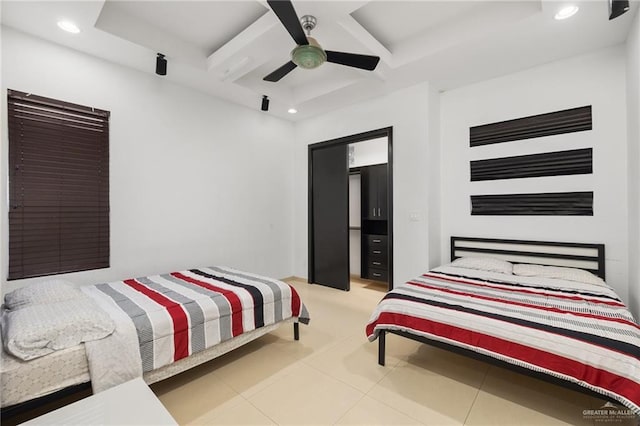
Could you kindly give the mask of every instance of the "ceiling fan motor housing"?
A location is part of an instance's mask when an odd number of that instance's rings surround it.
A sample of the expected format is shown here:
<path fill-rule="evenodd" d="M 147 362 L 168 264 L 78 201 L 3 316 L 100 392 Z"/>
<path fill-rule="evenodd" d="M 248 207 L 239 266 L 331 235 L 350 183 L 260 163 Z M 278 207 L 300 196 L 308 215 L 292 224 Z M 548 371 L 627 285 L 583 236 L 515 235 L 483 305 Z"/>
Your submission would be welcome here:
<path fill-rule="evenodd" d="M 306 32 L 307 30 L 307 36 L 311 35 L 310 34 L 310 31 L 314 29 L 315 28 L 317 24 L 317 20 L 314 16 L 310 15 L 305 15 L 300 18 L 300 22 L 302 27 Z"/>
<path fill-rule="evenodd" d="M 309 43 L 308 45 L 302 45 L 298 46 L 292 50 L 291 55 L 292 61 L 298 66 L 304 69 L 311 69 L 316 68 L 325 62 L 327 58 L 326 54 L 322 48 L 313 37 L 308 36 L 307 39 Z"/>

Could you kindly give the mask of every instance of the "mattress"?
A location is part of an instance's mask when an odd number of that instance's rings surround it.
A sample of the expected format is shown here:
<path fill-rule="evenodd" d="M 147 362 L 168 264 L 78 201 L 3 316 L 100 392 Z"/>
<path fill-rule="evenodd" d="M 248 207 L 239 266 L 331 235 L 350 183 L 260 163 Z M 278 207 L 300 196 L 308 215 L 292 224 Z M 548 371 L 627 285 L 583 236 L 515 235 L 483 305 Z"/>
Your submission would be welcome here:
<path fill-rule="evenodd" d="M 67 387 L 83 383 L 89 382 L 90 378 L 84 345 L 80 344 L 30 361 L 23 361 L 8 354 L 2 349 L 0 371 L 2 392 L 0 394 L 1 407 L 13 405 L 28 400 L 44 396 Z"/>
<path fill-rule="evenodd" d="M 573 383 L 620 402 L 635 413 L 640 415 L 640 328 L 622 301 L 609 286 L 538 277 L 527 277 L 444 266 L 435 269 L 390 291 L 376 308 L 366 328 L 368 339 L 374 341 L 381 331 L 400 331 L 476 352 L 527 369 Z"/>
<path fill-rule="evenodd" d="M 165 379 L 202 364 L 223 355 L 260 337 L 275 330 L 285 323 L 292 323 L 292 318 L 278 323 L 266 326 L 260 328 L 243 334 L 230 340 L 225 341 L 203 351 L 194 354 L 188 357 L 167 365 L 158 369 L 144 373 L 143 378 L 147 384 L 152 384 Z"/>
<path fill-rule="evenodd" d="M 0 395 L 0 407 L 6 407 L 51 394 L 67 387 L 90 382 L 90 377 L 84 343 L 28 362 L 18 359 L 8 354 L 3 349 L 0 364 L 0 373 L 2 388 Z M 170 377 L 223 355 L 258 338 L 275 330 L 284 324 L 292 324 L 292 318 L 276 324 L 269 325 L 243 334 L 188 357 L 155 370 L 144 373 L 143 378 L 147 384 L 152 384 Z"/>

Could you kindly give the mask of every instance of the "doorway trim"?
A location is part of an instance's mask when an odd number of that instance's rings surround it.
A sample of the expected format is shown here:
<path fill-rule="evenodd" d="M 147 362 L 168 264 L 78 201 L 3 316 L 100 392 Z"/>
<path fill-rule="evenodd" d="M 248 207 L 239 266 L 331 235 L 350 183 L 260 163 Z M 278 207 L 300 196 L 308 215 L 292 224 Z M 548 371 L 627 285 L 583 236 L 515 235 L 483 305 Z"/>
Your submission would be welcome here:
<path fill-rule="evenodd" d="M 388 286 L 389 290 L 393 289 L 393 273 L 394 269 L 393 254 L 393 159 L 392 155 L 393 135 L 393 126 L 387 127 L 356 134 L 325 141 L 308 145 L 308 283 L 314 283 L 314 253 L 313 198 L 313 177 L 312 156 L 313 150 L 325 148 L 335 145 L 348 145 L 353 143 L 362 142 L 372 139 L 386 137 L 388 142 L 388 161 L 387 165 L 388 169 L 387 181 L 388 197 L 388 223 L 387 223 L 389 263 L 388 267 L 389 271 Z"/>

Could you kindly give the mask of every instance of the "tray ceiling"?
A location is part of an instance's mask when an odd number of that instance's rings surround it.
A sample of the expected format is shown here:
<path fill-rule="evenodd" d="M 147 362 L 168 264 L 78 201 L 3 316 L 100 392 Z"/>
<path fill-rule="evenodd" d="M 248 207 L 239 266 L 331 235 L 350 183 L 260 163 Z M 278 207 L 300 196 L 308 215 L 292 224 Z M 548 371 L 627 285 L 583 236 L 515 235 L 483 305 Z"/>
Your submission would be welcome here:
<path fill-rule="evenodd" d="M 163 78 L 257 110 L 263 94 L 271 97 L 270 113 L 294 121 L 425 81 L 446 90 L 564 58 L 624 42 L 638 4 L 634 0 L 631 12 L 609 22 L 607 1 L 578 1 L 580 12 L 568 21 L 556 21 L 552 17 L 563 2 L 545 0 L 499 1 L 293 1 L 298 16 L 311 13 L 319 20 L 313 35 L 325 49 L 381 56 L 377 70 L 372 72 L 326 63 L 314 70 L 296 69 L 277 83 L 265 82 L 262 78 L 288 61 L 295 44 L 265 1 L 121 1 L 117 0 L 73 1 L 5 1 L 1 3 L 3 25 L 151 74 L 154 70 L 156 52 L 166 54 L 169 73 Z M 61 18 L 73 20 L 82 30 L 77 36 L 63 33 L 55 25 Z M 294 117 L 285 112 L 291 106 L 300 112 Z"/>

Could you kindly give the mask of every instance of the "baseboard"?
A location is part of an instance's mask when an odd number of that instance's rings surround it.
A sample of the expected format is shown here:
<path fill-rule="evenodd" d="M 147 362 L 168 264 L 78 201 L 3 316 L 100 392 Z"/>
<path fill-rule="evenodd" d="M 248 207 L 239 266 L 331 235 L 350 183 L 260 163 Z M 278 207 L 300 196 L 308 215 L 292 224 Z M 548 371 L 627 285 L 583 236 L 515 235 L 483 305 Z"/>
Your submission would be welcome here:
<path fill-rule="evenodd" d="M 284 278 L 280 278 L 280 281 L 286 281 L 284 282 L 291 281 L 302 281 L 306 282 L 307 280 L 307 278 L 300 277 L 296 276 L 291 276 Z"/>
<path fill-rule="evenodd" d="M 359 275 L 355 274 L 350 274 L 350 281 L 355 282 L 366 284 L 376 283 L 377 284 L 387 284 L 387 283 L 379 281 L 363 278 Z M 285 278 L 280 278 L 280 281 L 288 282 L 289 281 L 298 281 L 307 282 L 308 280 L 306 277 L 290 276 Z"/>

